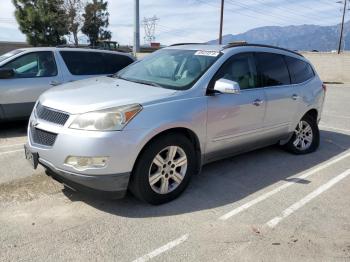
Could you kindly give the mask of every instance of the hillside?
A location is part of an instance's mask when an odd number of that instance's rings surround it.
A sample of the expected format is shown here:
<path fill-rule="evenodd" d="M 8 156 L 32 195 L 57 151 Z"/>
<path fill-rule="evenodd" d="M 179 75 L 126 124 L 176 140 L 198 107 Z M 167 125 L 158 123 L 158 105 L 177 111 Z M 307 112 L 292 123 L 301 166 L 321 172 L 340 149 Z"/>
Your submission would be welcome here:
<path fill-rule="evenodd" d="M 223 42 L 224 44 L 235 41 L 246 41 L 252 43 L 266 44 L 278 46 L 294 50 L 300 50 L 311 51 L 309 50 L 328 51 L 338 49 L 338 44 L 340 25 L 330 26 L 304 25 L 299 26 L 285 26 L 287 27 L 270 26 L 262 27 L 253 29 L 241 34 L 234 35 L 230 34 L 223 36 Z M 350 21 L 345 24 L 345 41 L 346 49 L 350 51 Z M 213 44 L 218 42 L 216 39 L 208 42 Z"/>

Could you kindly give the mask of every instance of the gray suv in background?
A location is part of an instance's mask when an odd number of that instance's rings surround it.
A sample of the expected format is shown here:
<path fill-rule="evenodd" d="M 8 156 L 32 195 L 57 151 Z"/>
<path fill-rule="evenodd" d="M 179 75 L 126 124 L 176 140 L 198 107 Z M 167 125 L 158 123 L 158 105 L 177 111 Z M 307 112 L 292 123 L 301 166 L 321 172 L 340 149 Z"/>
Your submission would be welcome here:
<path fill-rule="evenodd" d="M 64 83 L 91 77 L 98 75 L 106 75 L 115 73 L 126 66 L 134 62 L 134 58 L 127 54 L 109 51 L 73 48 L 39 47 L 41 48 L 28 48 L 15 50 L 0 56 L 0 121 L 28 118 L 38 97 L 45 91 L 54 86 L 60 85 Z"/>
<path fill-rule="evenodd" d="M 203 165 L 212 161 L 277 143 L 296 155 L 314 152 L 319 146 L 319 124 L 326 88 L 312 66 L 302 55 L 285 49 L 253 44 L 234 43 L 229 45 L 177 45 L 162 49 L 129 66 L 113 76 L 88 79 L 51 89 L 40 97 L 31 116 L 28 129 L 28 142 L 26 146 L 26 156 L 35 168 L 40 164 L 47 169 L 47 174 L 74 189 L 103 193 L 115 197 L 122 197 L 128 189 L 140 199 L 152 204 L 161 204 L 172 200 L 181 194 L 187 186 L 192 176 L 200 171 Z"/>

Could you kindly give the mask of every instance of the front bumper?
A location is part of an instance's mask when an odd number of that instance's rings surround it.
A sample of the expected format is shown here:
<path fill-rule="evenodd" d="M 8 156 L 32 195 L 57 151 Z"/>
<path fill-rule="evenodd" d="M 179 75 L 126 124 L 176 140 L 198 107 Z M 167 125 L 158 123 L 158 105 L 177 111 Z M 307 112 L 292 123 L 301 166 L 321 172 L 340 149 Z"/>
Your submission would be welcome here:
<path fill-rule="evenodd" d="M 34 128 L 57 134 L 55 142 L 52 146 L 44 146 L 33 141 L 30 125 L 28 128 L 28 140 L 26 147 L 29 151 L 38 155 L 38 160 L 39 164 L 45 167 L 51 177 L 64 184 L 76 190 L 92 193 L 100 193 L 116 198 L 123 197 L 127 191 L 130 175 L 139 152 L 140 152 L 145 136 L 144 130 L 101 132 L 85 131 L 69 129 L 67 125 L 63 126 L 59 126 L 37 119 L 32 115 L 29 125 L 35 124 Z M 99 168 L 90 168 L 83 170 L 78 170 L 71 166 L 64 164 L 68 156 L 96 157 L 100 156 L 109 157 L 106 166 Z"/>
<path fill-rule="evenodd" d="M 61 170 L 56 169 L 47 162 L 39 159 L 40 164 L 46 169 L 46 174 L 48 175 L 60 183 L 61 183 L 74 190 L 86 193 L 109 198 L 116 199 L 123 198 L 127 191 L 130 175 L 130 173 L 119 174 L 113 175 L 105 175 L 91 176 L 72 173 Z"/>

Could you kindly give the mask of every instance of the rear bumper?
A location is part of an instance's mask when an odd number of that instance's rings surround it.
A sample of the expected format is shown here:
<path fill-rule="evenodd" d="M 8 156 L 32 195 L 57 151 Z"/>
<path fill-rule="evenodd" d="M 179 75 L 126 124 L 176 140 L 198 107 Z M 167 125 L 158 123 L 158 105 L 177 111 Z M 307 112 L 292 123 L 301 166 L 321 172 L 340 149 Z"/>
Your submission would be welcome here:
<path fill-rule="evenodd" d="M 83 175 L 69 172 L 57 169 L 47 162 L 41 159 L 39 159 L 40 164 L 46 169 L 46 174 L 48 175 L 60 183 L 64 184 L 70 188 L 80 192 L 87 193 L 90 195 L 115 199 L 119 199 L 124 197 L 127 191 L 130 175 L 130 173 L 125 173 L 110 175 Z"/>

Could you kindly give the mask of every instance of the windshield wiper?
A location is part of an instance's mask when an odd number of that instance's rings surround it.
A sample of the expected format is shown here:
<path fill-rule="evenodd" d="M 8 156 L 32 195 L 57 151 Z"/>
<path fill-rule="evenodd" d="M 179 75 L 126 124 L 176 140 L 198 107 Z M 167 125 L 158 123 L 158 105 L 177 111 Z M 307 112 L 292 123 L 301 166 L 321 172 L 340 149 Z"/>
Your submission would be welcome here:
<path fill-rule="evenodd" d="M 142 80 L 138 80 L 134 79 L 124 78 L 120 76 L 116 75 L 115 75 L 112 77 L 119 79 L 136 83 L 148 85 L 156 87 L 164 88 L 164 87 L 156 83 L 151 82 Z"/>
<path fill-rule="evenodd" d="M 121 78 L 127 81 L 135 82 L 136 83 L 148 85 L 152 86 L 159 87 L 163 88 L 164 87 L 156 83 L 146 81 L 133 79 L 127 79 Z"/>

